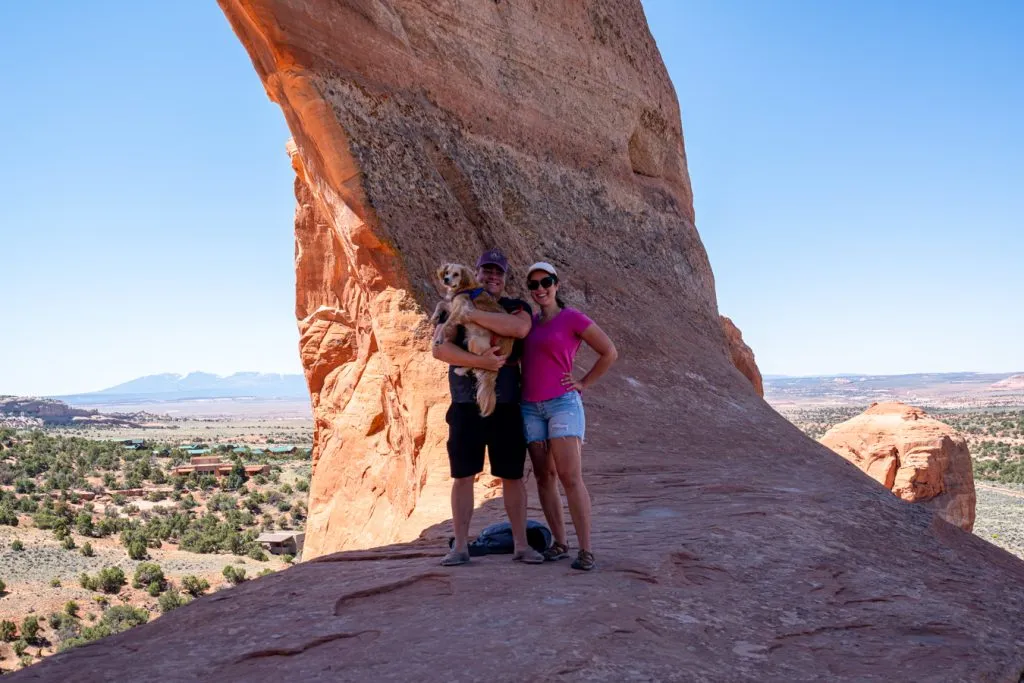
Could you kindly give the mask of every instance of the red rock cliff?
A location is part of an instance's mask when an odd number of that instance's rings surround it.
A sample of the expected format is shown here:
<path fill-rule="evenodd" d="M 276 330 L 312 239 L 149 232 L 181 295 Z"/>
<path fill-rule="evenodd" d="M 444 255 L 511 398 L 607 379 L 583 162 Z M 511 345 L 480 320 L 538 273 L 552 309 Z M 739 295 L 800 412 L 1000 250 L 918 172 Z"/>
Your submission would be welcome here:
<path fill-rule="evenodd" d="M 448 517 L 444 412 L 448 404 L 443 366 L 430 357 L 425 314 L 438 298 L 432 274 L 442 260 L 472 261 L 483 248 L 499 245 L 511 259 L 513 281 L 524 278 L 523 267 L 539 258 L 555 263 L 565 272 L 566 298 L 602 322 L 646 383 L 669 388 L 680 380 L 676 367 L 698 367 L 718 385 L 729 383 L 709 264 L 693 224 L 692 200 L 675 95 L 637 4 L 482 2 L 426 4 L 412 2 L 288 3 L 226 1 L 221 4 L 249 52 L 271 98 L 280 104 L 294 135 L 293 162 L 296 172 L 297 307 L 303 359 L 317 423 L 306 551 L 310 555 L 415 538 L 424 527 Z"/>
<path fill-rule="evenodd" d="M 753 351 L 744 341 L 741 332 L 731 319 L 724 315 L 720 318 L 730 357 L 735 367 L 750 381 L 758 396 L 764 397 L 764 392 L 762 376 L 756 363 Z"/>
<path fill-rule="evenodd" d="M 731 364 L 717 314 L 710 270 L 695 230 L 676 99 L 637 0 L 220 0 L 272 98 L 280 103 L 296 140 L 299 304 L 304 360 L 317 411 L 317 459 L 310 530 L 314 553 L 422 535 L 417 541 L 323 557 L 199 600 L 143 626 L 12 674 L 12 680 L 215 680 L 219 681 L 350 680 L 1017 681 L 1024 669 L 1024 563 L 916 506 L 907 505 L 772 411 Z M 498 555 L 449 571 L 437 566 L 450 525 L 425 522 L 447 518 L 443 440 L 444 370 L 428 358 L 423 309 L 436 297 L 429 276 L 440 258 L 467 260 L 494 243 L 508 251 L 521 283 L 523 264 L 544 257 L 565 271 L 572 301 L 594 316 L 619 344 L 621 361 L 587 398 L 588 436 L 583 465 L 593 499 L 598 571 L 582 574 L 560 563 L 526 567 Z M 474 527 L 501 517 L 500 504 L 489 500 L 477 512 Z"/>

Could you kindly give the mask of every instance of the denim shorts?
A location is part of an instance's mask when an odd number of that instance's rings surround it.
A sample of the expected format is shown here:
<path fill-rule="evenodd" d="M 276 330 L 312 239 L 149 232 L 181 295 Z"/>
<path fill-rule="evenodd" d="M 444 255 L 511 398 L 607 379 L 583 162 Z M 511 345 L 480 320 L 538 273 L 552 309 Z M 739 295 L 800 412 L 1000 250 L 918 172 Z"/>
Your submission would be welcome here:
<path fill-rule="evenodd" d="M 556 398 L 539 402 L 523 402 L 521 406 L 525 436 L 528 443 L 538 442 L 561 437 L 576 437 L 583 441 L 585 434 L 585 414 L 581 397 L 578 392 L 572 391 Z"/>

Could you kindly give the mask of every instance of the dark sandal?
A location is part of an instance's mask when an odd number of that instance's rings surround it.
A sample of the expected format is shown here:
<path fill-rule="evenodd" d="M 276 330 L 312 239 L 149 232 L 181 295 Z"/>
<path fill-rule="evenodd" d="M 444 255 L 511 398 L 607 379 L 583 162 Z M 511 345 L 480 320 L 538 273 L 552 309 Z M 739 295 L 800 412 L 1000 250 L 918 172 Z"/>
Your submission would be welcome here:
<path fill-rule="evenodd" d="M 571 567 L 578 570 L 588 571 L 594 569 L 596 565 L 595 559 L 593 553 L 585 550 L 580 550 L 575 560 L 572 562 Z"/>
<path fill-rule="evenodd" d="M 569 549 L 567 545 L 555 541 L 550 547 L 543 552 L 544 561 L 555 561 L 567 558 L 569 557 Z"/>

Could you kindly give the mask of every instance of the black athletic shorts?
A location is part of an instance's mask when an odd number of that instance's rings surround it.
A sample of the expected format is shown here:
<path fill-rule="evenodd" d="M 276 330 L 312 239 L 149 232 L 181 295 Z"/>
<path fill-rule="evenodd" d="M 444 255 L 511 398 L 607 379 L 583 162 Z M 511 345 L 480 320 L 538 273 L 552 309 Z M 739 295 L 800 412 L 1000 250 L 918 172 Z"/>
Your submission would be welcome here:
<path fill-rule="evenodd" d="M 476 403 L 452 403 L 445 418 L 449 426 L 449 436 L 447 444 L 451 475 L 454 479 L 473 476 L 483 471 L 484 457 L 486 448 L 490 464 L 490 471 L 493 476 L 505 479 L 519 479 L 523 478 L 526 453 L 526 445 L 519 403 L 498 403 L 494 412 L 489 417 L 481 417 Z"/>

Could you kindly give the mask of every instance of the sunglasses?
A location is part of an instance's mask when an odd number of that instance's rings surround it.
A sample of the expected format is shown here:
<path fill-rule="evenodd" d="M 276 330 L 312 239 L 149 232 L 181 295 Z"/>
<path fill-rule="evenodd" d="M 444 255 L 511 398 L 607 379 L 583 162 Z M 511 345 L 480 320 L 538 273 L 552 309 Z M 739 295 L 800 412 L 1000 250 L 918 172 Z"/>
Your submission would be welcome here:
<path fill-rule="evenodd" d="M 532 279 L 528 280 L 527 286 L 530 291 L 535 290 L 541 287 L 545 288 L 550 288 L 557 280 L 551 276 L 547 276 L 540 279 Z"/>

